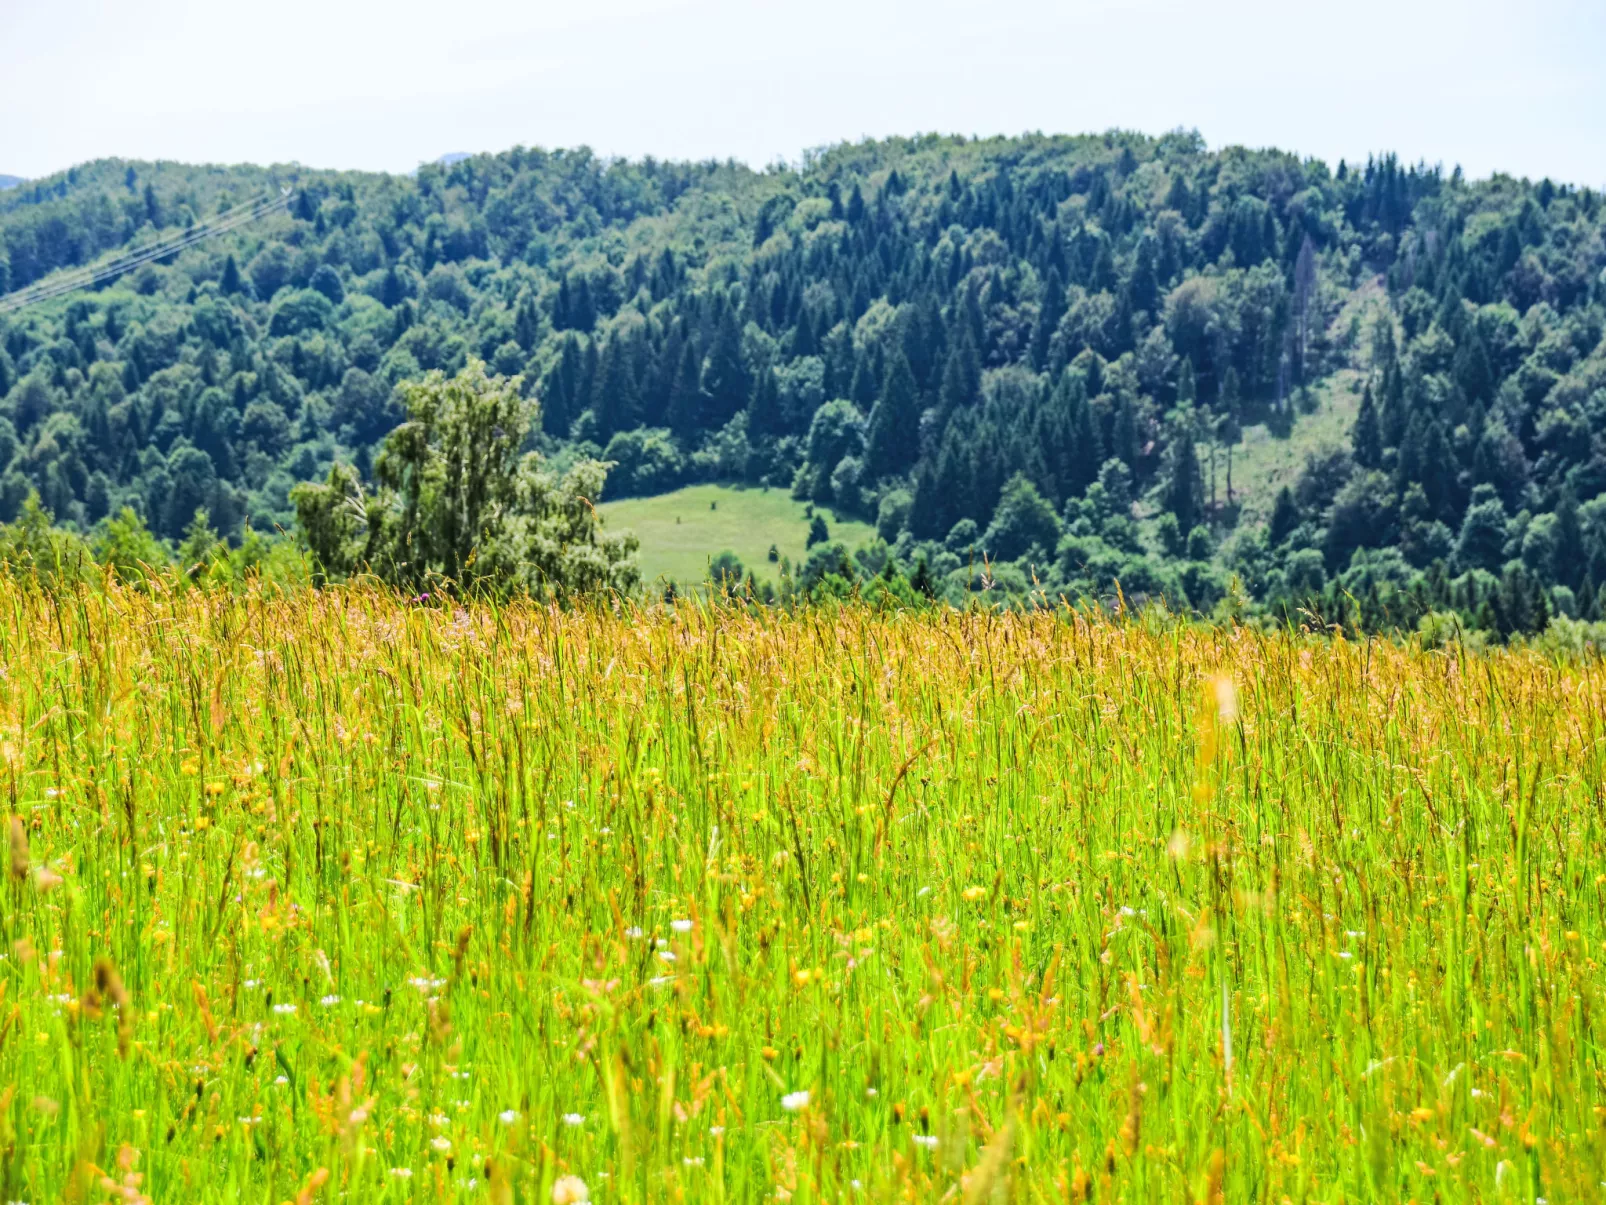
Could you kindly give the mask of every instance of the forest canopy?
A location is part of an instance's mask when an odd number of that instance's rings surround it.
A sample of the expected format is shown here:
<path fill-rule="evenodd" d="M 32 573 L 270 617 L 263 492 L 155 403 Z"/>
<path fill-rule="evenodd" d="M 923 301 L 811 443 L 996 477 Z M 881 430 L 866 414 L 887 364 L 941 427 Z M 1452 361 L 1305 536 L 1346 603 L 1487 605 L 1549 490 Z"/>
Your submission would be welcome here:
<path fill-rule="evenodd" d="M 1207 611 L 1237 591 L 1269 608 L 1448 610 L 1508 635 L 1560 613 L 1596 617 L 1606 570 L 1606 218 L 1596 192 L 1499 176 L 1481 182 L 1386 156 L 1335 166 L 1278 151 L 1208 150 L 1196 133 L 981 139 L 921 137 L 830 147 L 793 168 L 602 159 L 586 151 L 516 150 L 423 167 L 413 176 L 101 161 L 0 194 L 0 292 L 153 240 L 284 185 L 294 189 L 289 211 L 136 269 L 111 284 L 0 317 L 0 522 L 20 516 L 31 492 L 58 522 L 87 532 L 131 510 L 162 540 L 180 542 L 201 509 L 227 541 L 295 525 L 294 488 L 345 464 L 354 487 L 379 488 L 385 440 L 408 418 L 409 390 L 432 371 L 451 379 L 474 359 L 520 385 L 540 414 L 518 450 L 541 452 L 557 476 L 590 459 L 610 463 L 607 495 L 662 492 L 698 480 L 768 485 L 877 524 L 879 549 L 814 551 L 851 575 L 878 563 L 952 596 L 975 589 L 980 558 L 985 588 L 1155 594 Z M 1305 449 L 1304 467 L 1262 512 L 1246 511 L 1232 470 L 1247 428 L 1297 440 L 1313 398 L 1345 389 L 1355 401 L 1341 439 Z"/>

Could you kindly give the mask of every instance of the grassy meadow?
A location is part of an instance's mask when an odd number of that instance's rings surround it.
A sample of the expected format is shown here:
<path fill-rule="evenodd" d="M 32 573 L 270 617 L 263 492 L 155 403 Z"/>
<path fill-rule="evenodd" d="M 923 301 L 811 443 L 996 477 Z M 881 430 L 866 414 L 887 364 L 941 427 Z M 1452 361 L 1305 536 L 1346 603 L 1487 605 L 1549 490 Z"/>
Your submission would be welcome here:
<path fill-rule="evenodd" d="M 1603 1191 L 1606 687 L 1598 664 L 1550 662 L 1531 652 L 1424 653 L 1405 646 L 1082 616 L 679 609 L 421 608 L 360 588 L 286 594 L 102 591 L 49 596 L 0 583 L 0 784 L 11 829 L 0 928 L 0 1201 L 170 1202 L 635 1201 L 1581 1201 Z"/>
<path fill-rule="evenodd" d="M 768 550 L 772 545 L 798 569 L 806 558 L 809 523 L 806 503 L 794 499 L 786 489 L 741 488 L 701 483 L 658 496 L 621 499 L 602 503 L 598 508 L 610 531 L 633 530 L 641 540 L 639 559 L 643 581 L 650 585 L 673 581 L 688 587 L 706 580 L 711 559 L 726 549 L 734 552 L 758 580 L 779 581 L 779 564 L 768 561 Z M 874 538 L 874 526 L 861 521 L 839 520 L 828 506 L 818 509 L 832 540 L 839 540 L 851 549 Z"/>

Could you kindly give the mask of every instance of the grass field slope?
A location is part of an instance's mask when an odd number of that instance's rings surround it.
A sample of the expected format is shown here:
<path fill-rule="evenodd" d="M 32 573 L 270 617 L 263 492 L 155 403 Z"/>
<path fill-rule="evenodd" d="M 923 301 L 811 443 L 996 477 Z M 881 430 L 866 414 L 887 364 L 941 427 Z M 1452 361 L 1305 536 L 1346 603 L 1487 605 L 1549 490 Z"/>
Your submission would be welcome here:
<path fill-rule="evenodd" d="M 106 590 L 52 595 L 0 585 L 0 783 L 10 828 L 0 930 L 0 1201 L 760 1201 L 1580 1201 L 1600 1198 L 1606 918 L 1602 812 L 1606 691 L 1599 668 L 1511 650 L 1479 655 L 1082 615 L 840 610 L 425 608 L 360 588 L 282 594 Z"/>
<path fill-rule="evenodd" d="M 804 561 L 812 507 L 781 489 L 743 488 L 707 484 L 687 487 L 662 495 L 606 502 L 598 508 L 610 530 L 634 530 L 641 542 L 639 558 L 643 581 L 652 586 L 671 581 L 687 586 L 707 579 L 711 560 L 723 551 L 732 551 L 759 580 L 776 580 L 781 563 L 768 560 L 771 547 L 796 568 Z M 874 538 L 874 528 L 864 521 L 839 519 L 829 508 L 820 507 L 830 537 L 852 549 Z"/>

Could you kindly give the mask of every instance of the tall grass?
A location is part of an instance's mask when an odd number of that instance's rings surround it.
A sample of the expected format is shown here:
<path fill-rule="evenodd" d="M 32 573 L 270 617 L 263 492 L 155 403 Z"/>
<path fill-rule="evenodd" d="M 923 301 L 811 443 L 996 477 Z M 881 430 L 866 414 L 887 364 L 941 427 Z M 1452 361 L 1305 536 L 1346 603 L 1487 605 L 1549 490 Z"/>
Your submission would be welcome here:
<path fill-rule="evenodd" d="M 425 609 L 358 588 L 283 596 L 107 590 L 54 596 L 0 583 L 0 784 L 13 820 L 0 961 L 0 1200 L 309 1201 L 818 1200 L 1588 1200 L 1603 1192 L 1603 731 L 1606 703 L 1599 664 L 1512 652 L 1471 655 L 1059 614 L 878 616 L 860 608 L 788 616 L 704 610 Z"/>

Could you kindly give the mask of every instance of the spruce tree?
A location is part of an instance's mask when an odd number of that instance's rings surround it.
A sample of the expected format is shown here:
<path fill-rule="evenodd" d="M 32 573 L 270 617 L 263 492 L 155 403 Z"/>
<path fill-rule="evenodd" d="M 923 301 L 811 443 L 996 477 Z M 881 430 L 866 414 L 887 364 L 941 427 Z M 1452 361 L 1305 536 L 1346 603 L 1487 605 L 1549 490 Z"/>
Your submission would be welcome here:
<path fill-rule="evenodd" d="M 973 405 L 980 385 L 980 369 L 974 346 L 966 330 L 961 327 L 961 334 L 951 347 L 944 368 L 938 396 L 939 412 L 946 416 L 961 408 Z"/>
<path fill-rule="evenodd" d="M 702 395 L 700 391 L 698 358 L 689 339 L 682 348 L 679 364 L 675 372 L 666 409 L 666 421 L 673 434 L 684 442 L 692 441 L 701 425 Z"/>
<path fill-rule="evenodd" d="M 1191 358 L 1184 356 L 1181 361 L 1178 373 L 1177 392 L 1177 404 L 1189 407 L 1197 402 L 1197 390 L 1196 375 Z"/>
<path fill-rule="evenodd" d="M 902 473 L 914 463 L 919 451 L 919 409 L 917 388 L 908 360 L 898 349 L 890 357 L 881 393 L 869 416 L 866 438 L 865 465 L 870 480 Z"/>
<path fill-rule="evenodd" d="M 1362 401 L 1352 432 L 1353 455 L 1356 462 L 1366 468 L 1376 468 L 1381 465 L 1383 452 L 1381 427 L 1374 400 L 1370 380 L 1364 387 Z"/>
<path fill-rule="evenodd" d="M 1058 269 L 1050 269 L 1044 285 L 1038 315 L 1033 328 L 1029 351 L 1032 367 L 1041 371 L 1047 366 L 1050 343 L 1065 310 L 1065 292 Z"/>
<path fill-rule="evenodd" d="M 748 410 L 748 430 L 751 437 L 780 433 L 782 423 L 778 389 L 773 371 L 767 365 L 758 375 Z"/>
<path fill-rule="evenodd" d="M 752 383 L 742 352 L 741 334 L 733 308 L 727 305 L 722 307 L 721 317 L 701 375 L 701 388 L 708 425 L 720 427 L 746 405 L 751 395 Z"/>
<path fill-rule="evenodd" d="M 220 282 L 221 291 L 226 295 L 231 295 L 241 292 L 243 288 L 240 272 L 234 255 L 230 253 L 226 258 Z"/>
<path fill-rule="evenodd" d="M 1171 442 L 1170 461 L 1164 495 L 1165 508 L 1176 516 L 1181 531 L 1190 532 L 1200 521 L 1204 508 L 1203 484 L 1194 438 L 1189 424 L 1180 423 Z"/>
<path fill-rule="evenodd" d="M 534 299 L 527 291 L 521 298 L 515 313 L 514 337 L 521 349 L 527 353 L 533 351 L 540 334 L 539 316 Z"/>
<path fill-rule="evenodd" d="M 1279 544 L 1299 525 L 1300 519 L 1299 511 L 1290 488 L 1284 484 L 1276 496 L 1272 513 L 1268 525 L 1267 538 L 1270 545 L 1274 547 Z"/>
<path fill-rule="evenodd" d="M 1563 488 L 1556 509 L 1556 543 L 1554 560 L 1557 583 L 1573 588 L 1577 588 L 1584 577 L 1586 556 L 1584 536 L 1580 520 L 1576 495 L 1571 485 L 1567 484 Z"/>

